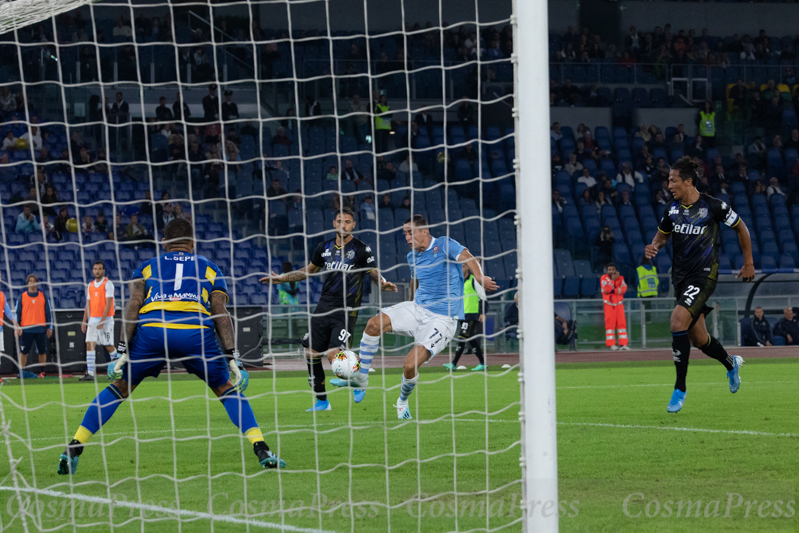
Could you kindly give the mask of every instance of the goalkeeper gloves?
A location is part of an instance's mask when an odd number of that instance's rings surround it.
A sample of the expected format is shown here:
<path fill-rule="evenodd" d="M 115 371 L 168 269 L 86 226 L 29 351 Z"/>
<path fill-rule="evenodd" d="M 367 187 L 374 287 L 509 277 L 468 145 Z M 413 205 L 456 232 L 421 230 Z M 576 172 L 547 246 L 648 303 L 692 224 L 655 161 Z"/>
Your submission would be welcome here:
<path fill-rule="evenodd" d="M 226 351 L 230 372 L 234 379 L 233 388 L 238 391 L 243 393 L 247 389 L 249 382 L 249 375 L 239 360 L 239 351 L 234 348 Z"/>
<path fill-rule="evenodd" d="M 108 377 L 112 379 L 121 379 L 122 377 L 124 367 L 129 359 L 125 342 L 120 341 L 117 346 L 117 358 L 109 363 L 107 370 Z"/>

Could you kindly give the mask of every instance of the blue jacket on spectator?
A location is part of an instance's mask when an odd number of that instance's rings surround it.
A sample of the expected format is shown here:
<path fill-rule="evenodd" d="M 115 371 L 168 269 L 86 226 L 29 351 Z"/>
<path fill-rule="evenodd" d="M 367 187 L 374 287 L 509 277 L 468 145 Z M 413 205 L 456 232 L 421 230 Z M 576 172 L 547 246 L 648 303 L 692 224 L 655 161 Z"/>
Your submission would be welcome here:
<path fill-rule="evenodd" d="M 15 231 L 19 233 L 29 234 L 40 229 L 39 223 L 35 215 L 32 215 L 32 219 L 30 221 L 26 216 L 24 212 L 18 216 Z"/>

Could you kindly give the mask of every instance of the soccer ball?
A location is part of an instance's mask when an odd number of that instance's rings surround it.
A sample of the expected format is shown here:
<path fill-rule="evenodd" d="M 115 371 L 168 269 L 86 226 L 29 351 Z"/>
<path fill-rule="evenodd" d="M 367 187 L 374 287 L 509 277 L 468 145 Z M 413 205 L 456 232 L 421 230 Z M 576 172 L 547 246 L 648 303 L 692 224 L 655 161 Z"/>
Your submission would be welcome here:
<path fill-rule="evenodd" d="M 338 378 L 344 379 L 348 379 L 360 371 L 360 361 L 358 357 L 354 352 L 348 350 L 344 350 L 337 353 L 334 358 L 332 364 L 332 369 Z"/>

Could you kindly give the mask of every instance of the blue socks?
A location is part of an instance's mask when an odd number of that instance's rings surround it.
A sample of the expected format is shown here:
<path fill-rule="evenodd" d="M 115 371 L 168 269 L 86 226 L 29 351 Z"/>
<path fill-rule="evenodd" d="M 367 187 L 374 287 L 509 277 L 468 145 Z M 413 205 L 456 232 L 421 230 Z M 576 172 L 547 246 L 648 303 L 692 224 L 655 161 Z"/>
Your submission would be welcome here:
<path fill-rule="evenodd" d="M 400 397 L 400 401 L 407 401 L 408 398 L 413 391 L 417 383 L 418 379 L 418 373 L 414 378 L 410 379 L 406 378 L 403 373 Z"/>
<path fill-rule="evenodd" d="M 252 409 L 246 397 L 241 393 L 232 388 L 227 391 L 219 398 L 232 421 L 250 441 L 253 444 L 259 441 L 263 441 L 263 438 L 254 416 Z"/>
<path fill-rule="evenodd" d="M 360 368 L 360 373 L 368 375 L 372 361 L 378 351 L 380 336 L 372 336 L 364 333 L 361 339 L 359 357 L 361 365 Z"/>
<path fill-rule="evenodd" d="M 93 401 L 85 413 L 84 418 L 78 431 L 75 436 L 75 439 L 85 443 L 111 418 L 119 406 L 125 399 L 117 388 L 112 384 L 102 391 Z"/>

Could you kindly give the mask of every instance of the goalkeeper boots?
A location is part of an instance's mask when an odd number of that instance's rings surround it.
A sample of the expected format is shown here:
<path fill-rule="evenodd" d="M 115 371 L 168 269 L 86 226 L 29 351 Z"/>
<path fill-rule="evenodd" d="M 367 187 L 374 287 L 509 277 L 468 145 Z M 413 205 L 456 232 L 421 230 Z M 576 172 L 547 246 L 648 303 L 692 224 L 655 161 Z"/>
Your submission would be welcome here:
<path fill-rule="evenodd" d="M 73 439 L 66 448 L 63 454 L 61 454 L 58 466 L 58 474 L 60 475 L 75 474 L 77 469 L 79 458 L 83 450 L 83 444 L 79 441 Z"/>
<path fill-rule="evenodd" d="M 285 461 L 277 457 L 274 453 L 270 451 L 268 447 L 264 441 L 258 441 L 253 446 L 254 452 L 258 458 L 260 463 L 263 468 L 285 468 L 286 465 Z"/>

